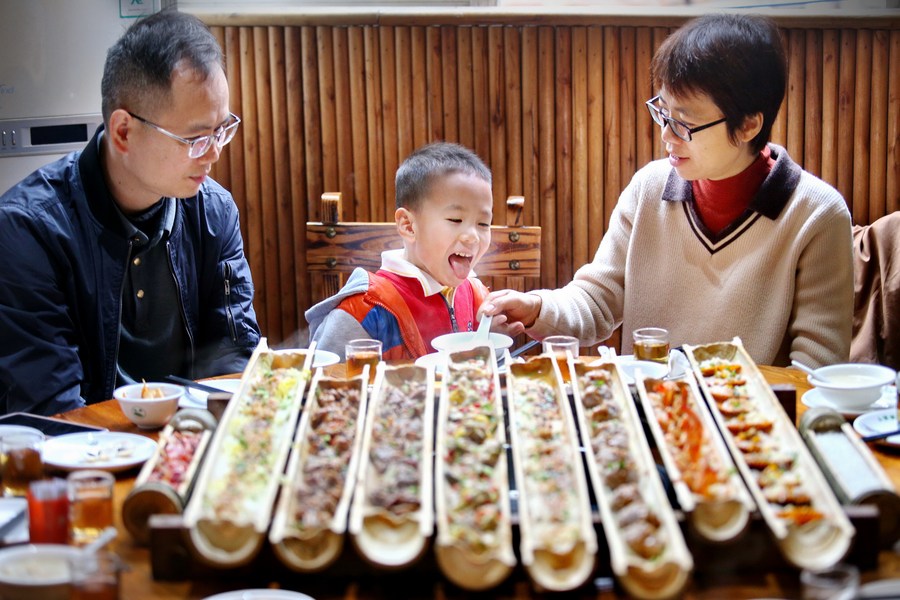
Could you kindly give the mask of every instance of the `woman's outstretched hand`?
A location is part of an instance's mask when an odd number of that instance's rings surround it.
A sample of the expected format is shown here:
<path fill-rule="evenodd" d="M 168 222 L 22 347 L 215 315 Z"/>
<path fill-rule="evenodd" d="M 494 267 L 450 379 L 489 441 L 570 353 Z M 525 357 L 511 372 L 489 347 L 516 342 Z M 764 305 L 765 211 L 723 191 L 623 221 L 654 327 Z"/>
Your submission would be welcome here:
<path fill-rule="evenodd" d="M 493 316 L 493 320 L 491 330 L 513 336 L 524 333 L 525 329 L 533 325 L 540 313 L 541 305 L 541 299 L 538 295 L 519 292 L 512 290 L 500 290 L 491 293 L 486 297 L 479 310 L 478 317 L 483 313 Z"/>

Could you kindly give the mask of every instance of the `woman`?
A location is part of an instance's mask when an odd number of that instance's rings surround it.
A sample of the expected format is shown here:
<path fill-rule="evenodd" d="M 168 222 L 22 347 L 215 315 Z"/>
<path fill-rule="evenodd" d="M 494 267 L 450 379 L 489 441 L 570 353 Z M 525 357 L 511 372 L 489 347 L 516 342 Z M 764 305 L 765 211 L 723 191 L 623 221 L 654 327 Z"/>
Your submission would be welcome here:
<path fill-rule="evenodd" d="M 841 194 L 793 162 L 784 148 L 767 142 L 785 92 L 787 67 L 781 37 L 773 21 L 753 15 L 706 15 L 686 24 L 663 42 L 651 64 L 651 80 L 659 94 L 646 103 L 655 122 L 660 125 L 667 156 L 640 169 L 620 197 L 593 262 L 579 269 L 573 281 L 561 289 L 520 293 L 504 289 L 488 295 L 481 312 L 495 315 L 494 324 L 514 335 L 524 331 L 535 338 L 557 333 L 576 335 L 585 346 L 606 340 L 620 324 L 623 329 L 623 353 L 631 352 L 631 331 L 648 325 L 668 328 L 672 346 L 728 340 L 739 335 L 753 359 L 762 364 L 787 365 L 793 358 L 814 367 L 848 360 L 853 293 L 851 219 Z"/>

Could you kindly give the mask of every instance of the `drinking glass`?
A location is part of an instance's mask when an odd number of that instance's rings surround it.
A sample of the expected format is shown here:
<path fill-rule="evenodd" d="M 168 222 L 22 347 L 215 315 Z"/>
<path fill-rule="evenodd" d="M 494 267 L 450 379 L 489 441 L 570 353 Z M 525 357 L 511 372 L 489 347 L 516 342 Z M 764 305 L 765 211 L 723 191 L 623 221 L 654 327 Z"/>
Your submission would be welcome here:
<path fill-rule="evenodd" d="M 374 382 L 376 369 L 377 364 L 381 361 L 382 353 L 382 345 L 381 341 L 372 339 L 356 339 L 351 341 L 345 346 L 346 368 L 346 373 L 347 377 L 353 377 L 361 374 L 365 365 L 369 365 L 369 382 L 370 386 Z"/>
<path fill-rule="evenodd" d="M 31 544 L 42 543 L 66 544 L 69 538 L 68 517 L 69 504 L 67 492 L 67 483 L 64 479 L 55 478 L 44 480 L 30 482 L 28 493 L 29 535 Z"/>
<path fill-rule="evenodd" d="M 655 327 L 647 327 L 634 330 L 633 335 L 633 349 L 634 357 L 639 360 L 644 360 L 667 364 L 669 351 L 669 335 L 666 329 Z"/>
<path fill-rule="evenodd" d="M 551 356 L 556 360 L 565 383 L 570 383 L 570 375 L 568 363 L 568 356 L 579 357 L 579 340 L 572 336 L 560 335 L 548 336 L 542 340 L 543 353 Z"/>
<path fill-rule="evenodd" d="M 26 497 L 30 483 L 43 478 L 43 464 L 41 454 L 44 437 L 40 432 L 20 432 L 4 435 L 0 440 L 0 454 L 2 465 L 3 495 Z"/>
<path fill-rule="evenodd" d="M 119 580 L 122 564 L 118 556 L 111 552 L 105 551 L 99 551 L 95 553 L 74 553 L 68 560 L 69 568 L 71 575 L 71 591 L 70 600 L 119 600 Z"/>
<path fill-rule="evenodd" d="M 812 570 L 804 569 L 801 573 L 802 596 L 803 600 L 852 600 L 857 597 L 859 590 L 859 570 L 852 564 L 838 563 L 832 567 L 820 570 Z"/>
<path fill-rule="evenodd" d="M 113 525 L 113 493 L 115 480 L 112 474 L 104 471 L 94 470 L 84 470 L 71 473 L 68 477 L 68 492 L 70 507 L 69 514 L 71 543 L 78 546 L 88 544 L 99 536 L 105 528 Z"/>

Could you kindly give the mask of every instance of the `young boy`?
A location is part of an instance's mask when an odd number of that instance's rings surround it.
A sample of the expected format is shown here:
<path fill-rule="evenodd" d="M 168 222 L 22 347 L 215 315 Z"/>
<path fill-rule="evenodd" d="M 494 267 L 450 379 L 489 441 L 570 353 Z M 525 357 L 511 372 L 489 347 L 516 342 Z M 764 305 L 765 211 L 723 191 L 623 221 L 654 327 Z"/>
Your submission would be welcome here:
<path fill-rule="evenodd" d="M 381 269 L 374 274 L 357 267 L 340 292 L 309 309 L 305 315 L 310 327 L 310 339 L 317 342 L 317 347 L 337 353 L 343 360 L 345 344 L 351 339 L 372 338 L 382 341 L 384 360 L 417 358 L 434 351 L 431 342 L 437 336 L 452 332 L 473 330 L 476 312 L 487 292 L 472 270 L 487 250 L 491 241 L 492 199 L 492 177 L 489 169 L 473 152 L 457 144 L 439 142 L 422 147 L 407 158 L 397 171 L 395 220 L 404 248 L 383 252 Z"/>

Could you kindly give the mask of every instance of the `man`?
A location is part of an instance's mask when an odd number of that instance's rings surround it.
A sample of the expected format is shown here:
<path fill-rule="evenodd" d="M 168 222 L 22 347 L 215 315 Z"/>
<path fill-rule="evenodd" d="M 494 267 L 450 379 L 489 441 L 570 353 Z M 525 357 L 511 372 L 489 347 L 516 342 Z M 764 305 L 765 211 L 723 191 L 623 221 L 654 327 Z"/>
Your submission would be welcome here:
<path fill-rule="evenodd" d="M 205 26 L 193 16 L 165 10 L 136 22 L 108 52 L 102 81 L 103 125 L 82 152 L 75 152 L 35 172 L 0 197 L 0 323 L 0 411 L 53 414 L 109 398 L 117 385 L 174 374 L 194 378 L 242 370 L 260 336 L 252 305 L 253 287 L 240 233 L 237 209 L 230 194 L 207 176 L 211 167 L 236 131 L 241 119 L 229 112 L 229 95 L 220 46 Z"/>

